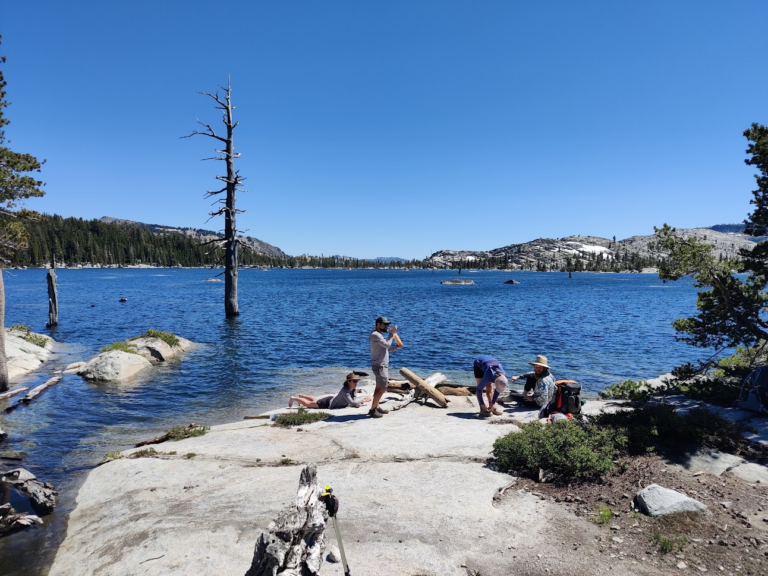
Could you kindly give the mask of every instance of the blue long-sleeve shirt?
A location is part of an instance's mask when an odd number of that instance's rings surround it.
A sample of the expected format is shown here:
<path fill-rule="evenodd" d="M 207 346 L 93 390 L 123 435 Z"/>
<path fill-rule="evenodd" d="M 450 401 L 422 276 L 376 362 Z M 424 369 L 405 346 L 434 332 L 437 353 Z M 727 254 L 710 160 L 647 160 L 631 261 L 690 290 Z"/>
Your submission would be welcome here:
<path fill-rule="evenodd" d="M 488 355 L 480 355 L 474 361 L 474 368 L 478 369 L 483 371 L 483 376 L 477 388 L 484 387 L 489 383 L 495 381 L 499 374 L 507 375 L 498 360 Z"/>

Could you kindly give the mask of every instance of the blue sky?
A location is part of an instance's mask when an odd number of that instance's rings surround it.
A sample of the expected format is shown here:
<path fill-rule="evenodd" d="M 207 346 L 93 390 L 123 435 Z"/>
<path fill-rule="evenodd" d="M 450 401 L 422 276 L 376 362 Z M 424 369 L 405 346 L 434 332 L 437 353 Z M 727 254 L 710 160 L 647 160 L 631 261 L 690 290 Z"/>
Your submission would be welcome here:
<path fill-rule="evenodd" d="M 152 223 L 220 229 L 223 219 L 206 222 L 209 203 L 203 196 L 224 164 L 199 160 L 212 152 L 212 140 L 179 138 L 195 129 L 195 115 L 212 124 L 220 120 L 207 99 L 195 91 L 212 91 L 231 74 L 238 126 L 234 139 L 249 192 L 238 197 L 239 228 L 290 253 L 423 257 L 439 249 L 485 250 L 537 238 L 585 234 L 620 238 L 646 233 L 665 222 L 682 227 L 742 221 L 749 211 L 754 169 L 743 164 L 747 142 L 741 134 L 753 121 L 768 125 L 768 76 L 766 72 L 768 1 L 671 1 L 425 1 L 297 0 L 212 3 L 195 1 L 73 2 L 0 0 L 0 21 L 11 125 L 6 129 L 13 149 L 43 157 L 47 197 L 27 204 L 39 211 L 91 218 L 107 215 Z"/>

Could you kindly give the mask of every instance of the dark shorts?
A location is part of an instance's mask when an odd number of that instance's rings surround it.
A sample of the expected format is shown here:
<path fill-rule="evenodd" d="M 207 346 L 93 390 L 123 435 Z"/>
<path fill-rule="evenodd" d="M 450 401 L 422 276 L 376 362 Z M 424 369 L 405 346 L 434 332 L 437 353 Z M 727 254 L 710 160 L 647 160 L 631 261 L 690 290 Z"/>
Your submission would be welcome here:
<path fill-rule="evenodd" d="M 375 376 L 376 384 L 376 388 L 382 388 L 386 389 L 388 385 L 389 376 L 388 367 L 372 367 L 372 370 Z"/>
<path fill-rule="evenodd" d="M 475 378 L 478 378 L 482 379 L 484 375 L 484 371 L 482 369 L 475 365 L 474 367 L 473 365 L 474 374 Z"/>
<path fill-rule="evenodd" d="M 331 400 L 333 399 L 333 396 L 325 396 L 327 397 L 318 398 L 317 403 L 319 409 L 329 409 L 330 407 Z"/>

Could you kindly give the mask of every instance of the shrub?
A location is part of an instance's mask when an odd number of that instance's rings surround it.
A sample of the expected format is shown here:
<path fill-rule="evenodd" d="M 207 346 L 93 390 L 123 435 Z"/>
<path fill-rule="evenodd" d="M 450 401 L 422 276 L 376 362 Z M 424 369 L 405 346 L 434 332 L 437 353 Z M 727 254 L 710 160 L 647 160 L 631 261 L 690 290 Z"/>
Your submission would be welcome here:
<path fill-rule="evenodd" d="M 120 459 L 124 457 L 121 451 L 117 451 L 113 452 L 107 452 L 104 457 L 103 456 L 102 462 L 107 462 L 113 460 Z"/>
<path fill-rule="evenodd" d="M 301 406 L 296 413 L 291 413 L 281 414 L 274 422 L 275 425 L 282 427 L 289 427 L 298 426 L 330 418 L 332 415 L 326 412 L 310 412 Z"/>
<path fill-rule="evenodd" d="M 630 454 L 643 454 L 654 450 L 659 446 L 666 446 L 684 450 L 689 445 L 711 447 L 732 452 L 741 440 L 741 433 L 747 429 L 743 424 L 730 421 L 711 411 L 701 408 L 694 408 L 684 415 L 677 415 L 673 406 L 660 404 L 652 406 L 647 406 L 634 410 L 625 410 L 610 414 L 604 413 L 594 417 L 592 421 L 594 427 L 613 430 L 627 438 L 627 449 Z"/>
<path fill-rule="evenodd" d="M 111 344 L 102 348 L 100 352 L 106 352 L 116 350 L 124 352 L 133 354 L 137 354 L 136 347 L 125 342 L 118 341 Z"/>
<path fill-rule="evenodd" d="M 680 535 L 670 538 L 665 537 L 659 532 L 654 532 L 652 535 L 652 540 L 662 554 L 666 554 L 674 550 L 681 550 L 687 542 L 687 537 Z"/>
<path fill-rule="evenodd" d="M 211 429 L 206 426 L 201 426 L 191 425 L 187 427 L 181 426 L 175 426 L 164 432 L 169 435 L 169 440 L 176 441 L 191 437 L 195 437 L 204 435 Z"/>
<path fill-rule="evenodd" d="M 626 381 L 608 386 L 603 392 L 599 392 L 600 399 L 623 399 L 635 401 L 642 401 L 650 399 L 652 392 L 649 388 L 646 381 L 640 381 L 626 380 Z"/>
<path fill-rule="evenodd" d="M 577 422 L 573 421 L 544 426 L 537 422 L 521 426 L 521 433 L 514 432 L 500 438 L 494 443 L 493 454 L 499 468 L 504 471 L 513 471 L 537 478 L 540 469 L 544 469 L 560 478 L 579 481 L 596 479 L 610 472 L 614 468 L 613 459 L 626 444 L 626 437 L 615 430 L 593 426 L 585 429 Z"/>
<path fill-rule="evenodd" d="M 180 341 L 179 341 L 178 337 L 171 333 L 158 330 L 148 329 L 145 335 L 149 337 L 159 338 L 172 347 L 178 346 Z"/>

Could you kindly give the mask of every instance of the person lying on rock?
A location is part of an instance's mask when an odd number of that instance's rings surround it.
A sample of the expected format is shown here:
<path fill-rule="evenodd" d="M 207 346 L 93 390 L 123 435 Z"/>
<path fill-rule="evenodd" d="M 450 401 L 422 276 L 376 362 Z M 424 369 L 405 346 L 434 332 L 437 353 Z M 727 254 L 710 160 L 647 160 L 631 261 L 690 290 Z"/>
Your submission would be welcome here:
<path fill-rule="evenodd" d="M 495 405 L 499 396 L 507 386 L 507 379 L 504 371 L 499 361 L 491 356 L 485 355 L 481 355 L 474 360 L 473 367 L 474 374 L 477 386 L 476 393 L 481 417 L 487 417 L 494 413 L 498 415 L 502 413 Z M 488 400 L 488 407 L 486 408 L 483 399 L 483 392 L 485 392 Z"/>
<path fill-rule="evenodd" d="M 539 354 L 534 361 L 530 363 L 534 368 L 533 372 L 515 376 L 510 379 L 513 382 L 524 377 L 527 380 L 523 391 L 519 392 L 514 391 L 509 394 L 510 399 L 534 404 L 540 408 L 548 404 L 554 395 L 556 390 L 555 379 L 550 370 L 547 357 Z"/>
<path fill-rule="evenodd" d="M 340 391 L 335 396 L 331 395 L 319 397 L 301 394 L 295 397 L 291 397 L 289 401 L 288 407 L 291 408 L 295 402 L 307 408 L 332 409 L 338 409 L 345 408 L 349 406 L 357 408 L 361 407 L 364 403 L 370 401 L 370 397 L 366 397 L 359 403 L 355 398 L 356 388 L 360 378 L 355 373 L 349 373 Z"/>

